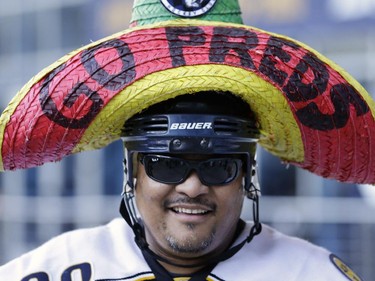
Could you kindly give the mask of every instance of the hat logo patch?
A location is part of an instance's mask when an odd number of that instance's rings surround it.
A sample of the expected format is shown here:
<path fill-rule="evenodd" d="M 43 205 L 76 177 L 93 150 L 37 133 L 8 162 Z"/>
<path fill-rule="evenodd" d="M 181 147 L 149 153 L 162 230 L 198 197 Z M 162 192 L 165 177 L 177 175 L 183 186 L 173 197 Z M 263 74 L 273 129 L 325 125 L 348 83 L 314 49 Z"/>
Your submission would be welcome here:
<path fill-rule="evenodd" d="M 161 2 L 167 10 L 176 15 L 183 17 L 192 18 L 190 17 L 195 17 L 206 14 L 215 4 L 218 0 L 160 0 Z"/>

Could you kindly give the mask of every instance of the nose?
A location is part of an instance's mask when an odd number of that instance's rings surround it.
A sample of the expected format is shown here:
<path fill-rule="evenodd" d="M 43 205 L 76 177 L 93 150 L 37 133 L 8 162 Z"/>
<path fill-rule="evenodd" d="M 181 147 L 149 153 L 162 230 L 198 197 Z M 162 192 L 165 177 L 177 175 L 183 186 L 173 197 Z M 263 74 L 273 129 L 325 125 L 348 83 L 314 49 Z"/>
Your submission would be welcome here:
<path fill-rule="evenodd" d="M 176 191 L 180 193 L 183 193 L 191 198 L 194 198 L 204 194 L 207 194 L 209 190 L 209 187 L 203 184 L 200 180 L 196 172 L 192 172 L 187 178 L 185 181 L 175 186 Z"/>

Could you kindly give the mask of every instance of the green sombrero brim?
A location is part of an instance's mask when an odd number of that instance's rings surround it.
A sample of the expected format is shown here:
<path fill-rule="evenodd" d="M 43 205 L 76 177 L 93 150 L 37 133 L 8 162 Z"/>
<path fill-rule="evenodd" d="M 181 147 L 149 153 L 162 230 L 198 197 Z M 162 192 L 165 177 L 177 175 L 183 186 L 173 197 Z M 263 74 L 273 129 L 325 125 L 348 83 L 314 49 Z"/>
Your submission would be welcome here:
<path fill-rule="evenodd" d="M 174 20 L 126 30 L 76 50 L 45 69 L 24 86 L 5 110 L 0 119 L 1 170 L 21 169 L 41 165 L 46 162 L 57 161 L 72 153 L 100 148 L 120 138 L 122 128 L 125 121 L 136 113 L 155 103 L 180 95 L 209 90 L 229 91 L 247 101 L 256 115 L 262 134 L 260 145 L 282 159 L 322 176 L 348 182 L 375 183 L 375 156 L 371 149 L 375 137 L 374 102 L 360 84 L 342 69 L 309 47 L 290 38 L 244 25 L 190 20 Z"/>

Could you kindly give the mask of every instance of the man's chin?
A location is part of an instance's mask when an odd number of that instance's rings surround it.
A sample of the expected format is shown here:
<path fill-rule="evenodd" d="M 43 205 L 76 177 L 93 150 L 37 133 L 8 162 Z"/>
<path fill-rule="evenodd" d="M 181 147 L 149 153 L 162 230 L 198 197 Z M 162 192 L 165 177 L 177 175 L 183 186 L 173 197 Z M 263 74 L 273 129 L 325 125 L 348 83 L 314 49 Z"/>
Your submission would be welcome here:
<path fill-rule="evenodd" d="M 181 237 L 181 235 L 177 236 L 173 235 L 167 236 L 167 241 L 170 247 L 174 252 L 190 256 L 191 255 L 204 254 L 209 251 L 215 236 L 214 233 L 209 234 L 211 235 L 201 236 L 194 234 L 187 236 Z"/>

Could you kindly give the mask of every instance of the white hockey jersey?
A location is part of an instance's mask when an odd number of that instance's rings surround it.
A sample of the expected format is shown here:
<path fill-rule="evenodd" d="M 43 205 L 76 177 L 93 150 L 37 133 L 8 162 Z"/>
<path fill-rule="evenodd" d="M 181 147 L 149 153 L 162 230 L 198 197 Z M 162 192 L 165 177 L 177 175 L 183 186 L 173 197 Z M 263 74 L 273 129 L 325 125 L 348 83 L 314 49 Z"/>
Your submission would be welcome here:
<path fill-rule="evenodd" d="M 40 247 L 0 267 L 0 281 L 119 281 L 124 280 L 129 281 L 154 280 L 154 276 L 144 259 L 141 252 L 134 242 L 133 232 L 122 218 L 118 218 L 106 225 L 88 229 L 75 230 L 55 237 Z M 246 281 L 319 281 L 324 280 L 329 281 L 362 280 L 336 257 L 324 249 L 298 238 L 286 236 L 263 224 L 262 232 L 230 259 L 220 263 L 213 269 L 207 280 Z M 248 224 L 238 239 L 239 243 L 248 235 L 251 224 Z M 179 277 L 176 281 L 184 281 L 190 279 Z"/>

